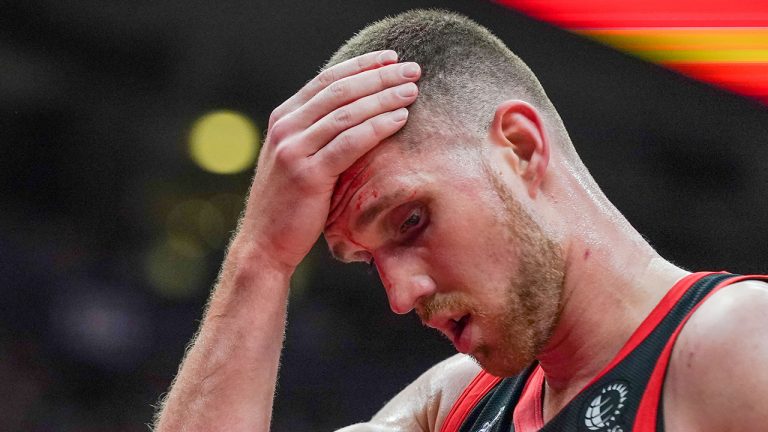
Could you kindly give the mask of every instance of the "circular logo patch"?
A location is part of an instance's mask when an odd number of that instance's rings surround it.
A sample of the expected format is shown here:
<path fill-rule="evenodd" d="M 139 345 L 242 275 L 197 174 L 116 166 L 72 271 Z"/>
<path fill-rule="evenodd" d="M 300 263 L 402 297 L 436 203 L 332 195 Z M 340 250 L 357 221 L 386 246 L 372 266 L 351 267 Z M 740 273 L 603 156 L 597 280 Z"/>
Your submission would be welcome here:
<path fill-rule="evenodd" d="M 627 384 L 621 381 L 617 381 L 604 386 L 597 392 L 595 397 L 590 401 L 586 408 L 584 415 L 584 424 L 589 431 L 612 432 L 622 432 L 625 430 L 617 423 L 624 408 L 629 388 Z"/>

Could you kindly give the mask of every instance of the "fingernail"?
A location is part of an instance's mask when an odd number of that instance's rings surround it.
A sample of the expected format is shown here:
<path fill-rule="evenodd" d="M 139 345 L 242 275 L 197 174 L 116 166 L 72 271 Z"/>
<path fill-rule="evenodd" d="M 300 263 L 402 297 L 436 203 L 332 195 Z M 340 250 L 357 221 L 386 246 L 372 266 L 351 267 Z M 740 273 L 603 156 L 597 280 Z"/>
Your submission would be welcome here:
<path fill-rule="evenodd" d="M 401 122 L 406 120 L 408 116 L 408 110 L 405 108 L 401 108 L 391 113 L 393 121 L 397 122 Z"/>
<path fill-rule="evenodd" d="M 397 59 L 397 55 L 394 51 L 388 50 L 379 54 L 378 59 L 379 63 L 391 63 L 396 61 Z"/>
<path fill-rule="evenodd" d="M 415 84 L 411 83 L 406 83 L 408 84 L 401 85 L 397 90 L 398 95 L 406 98 L 411 97 L 417 94 L 417 87 Z"/>
<path fill-rule="evenodd" d="M 402 65 L 401 70 L 402 75 L 407 78 L 412 78 L 418 76 L 420 68 L 416 63 L 409 62 Z"/>

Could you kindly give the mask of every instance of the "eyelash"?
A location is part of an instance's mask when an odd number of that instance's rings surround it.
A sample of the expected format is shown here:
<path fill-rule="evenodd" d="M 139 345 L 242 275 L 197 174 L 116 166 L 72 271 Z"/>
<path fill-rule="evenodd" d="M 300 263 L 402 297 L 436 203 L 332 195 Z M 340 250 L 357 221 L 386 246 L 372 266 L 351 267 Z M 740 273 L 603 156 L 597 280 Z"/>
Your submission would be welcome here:
<path fill-rule="evenodd" d="M 401 234 L 407 234 L 408 231 L 414 228 L 417 228 L 421 226 L 424 218 L 424 210 L 420 207 L 411 212 L 406 220 L 404 221 L 399 230 Z M 369 275 L 377 271 L 375 259 L 372 256 L 367 262 Z M 413 220 L 414 218 L 418 218 L 414 221 Z"/>
<path fill-rule="evenodd" d="M 421 224 L 423 217 L 422 212 L 424 211 L 420 208 L 418 208 L 411 212 L 406 220 L 404 221 L 399 230 L 401 234 L 404 234 L 412 228 L 417 227 Z M 415 218 L 417 218 L 414 222 L 410 222 Z"/>

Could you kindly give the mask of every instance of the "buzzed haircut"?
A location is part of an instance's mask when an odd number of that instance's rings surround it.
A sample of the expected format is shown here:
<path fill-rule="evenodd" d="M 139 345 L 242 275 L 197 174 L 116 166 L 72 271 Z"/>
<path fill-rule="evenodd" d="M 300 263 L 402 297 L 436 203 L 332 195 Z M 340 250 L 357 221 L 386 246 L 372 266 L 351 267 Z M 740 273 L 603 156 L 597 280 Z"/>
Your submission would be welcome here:
<path fill-rule="evenodd" d="M 372 23 L 347 41 L 328 61 L 325 68 L 367 52 L 390 49 L 398 53 L 400 62 L 413 61 L 422 67 L 422 75 L 418 83 L 419 95 L 412 108 L 409 122 L 400 133 L 408 135 L 410 129 L 418 128 L 422 133 L 437 121 L 456 132 L 472 133 L 477 136 L 486 134 L 498 104 L 508 99 L 521 99 L 533 105 L 550 123 L 557 135 L 565 134 L 564 138 L 570 144 L 559 116 L 536 77 L 526 64 L 487 29 L 466 17 L 450 11 L 433 9 L 429 10 L 413 10 Z"/>

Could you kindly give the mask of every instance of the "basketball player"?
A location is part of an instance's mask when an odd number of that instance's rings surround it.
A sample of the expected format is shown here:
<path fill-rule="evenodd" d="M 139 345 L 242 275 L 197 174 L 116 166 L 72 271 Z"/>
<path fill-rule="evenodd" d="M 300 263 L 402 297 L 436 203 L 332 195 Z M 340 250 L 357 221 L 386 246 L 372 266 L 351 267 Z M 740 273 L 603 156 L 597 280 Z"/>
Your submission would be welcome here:
<path fill-rule="evenodd" d="M 713 273 L 688 273 L 659 256 L 605 197 L 580 160 L 557 113 L 529 68 L 486 30 L 461 16 L 441 11 L 412 11 L 371 25 L 342 46 L 321 73 L 273 112 L 243 217 L 234 236 L 200 328 L 156 420 L 157 431 L 268 431 L 285 322 L 290 276 L 322 232 L 334 255 L 344 261 L 366 261 L 376 265 L 394 313 L 416 312 L 425 324 L 444 333 L 461 353 L 433 367 L 391 400 L 370 422 L 347 427 L 343 431 L 629 431 L 708 432 L 765 430 L 768 418 L 768 288 L 765 278 Z"/>

